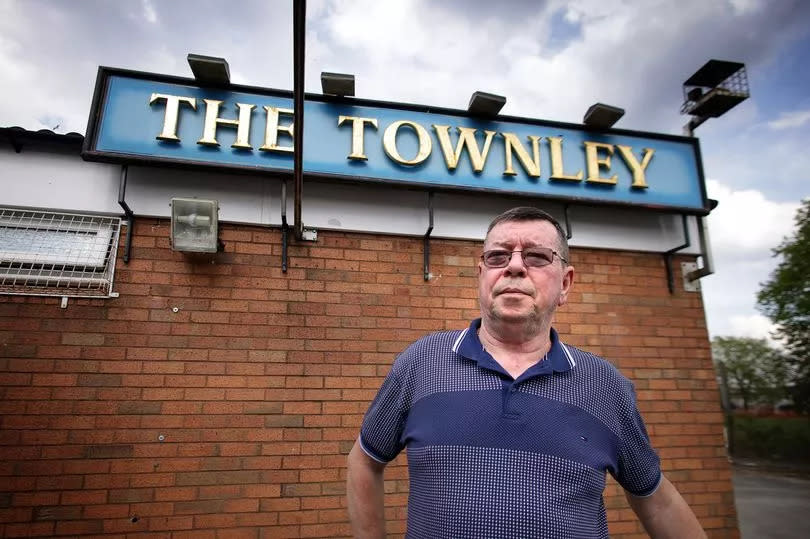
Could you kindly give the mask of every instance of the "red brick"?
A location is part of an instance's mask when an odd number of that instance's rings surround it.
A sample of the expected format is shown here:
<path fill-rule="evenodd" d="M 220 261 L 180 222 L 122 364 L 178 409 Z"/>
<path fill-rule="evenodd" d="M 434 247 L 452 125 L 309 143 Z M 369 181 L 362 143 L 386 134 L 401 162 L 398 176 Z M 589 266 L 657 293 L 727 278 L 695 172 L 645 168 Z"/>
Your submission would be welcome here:
<path fill-rule="evenodd" d="M 61 493 L 60 503 L 63 505 L 76 505 L 74 504 L 84 505 L 101 504 L 106 502 L 108 491 L 104 490 L 83 490 L 79 491 L 65 491 Z"/>
<path fill-rule="evenodd" d="M 166 487 L 164 488 L 155 489 L 155 495 L 154 497 L 155 501 L 189 501 L 197 498 L 197 489 L 194 487 Z"/>
<path fill-rule="evenodd" d="M 10 524 L 6 524 L 3 533 L 6 538 L 26 537 L 53 536 L 55 524 L 54 522 L 36 522 L 38 523 Z"/>

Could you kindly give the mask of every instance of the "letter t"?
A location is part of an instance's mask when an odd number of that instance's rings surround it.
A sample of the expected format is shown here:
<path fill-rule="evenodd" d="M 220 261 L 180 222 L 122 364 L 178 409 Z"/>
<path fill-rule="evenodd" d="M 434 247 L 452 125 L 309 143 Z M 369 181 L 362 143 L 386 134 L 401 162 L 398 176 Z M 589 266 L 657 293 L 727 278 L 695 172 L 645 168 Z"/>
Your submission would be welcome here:
<path fill-rule="evenodd" d="M 161 133 L 155 139 L 167 141 L 179 142 L 180 140 L 177 134 L 177 129 L 179 117 L 179 108 L 181 103 L 187 103 L 192 109 L 196 110 L 196 99 L 192 97 L 187 97 L 164 94 L 152 93 L 148 104 L 152 105 L 160 100 L 166 99 L 166 103 L 163 126 Z"/>

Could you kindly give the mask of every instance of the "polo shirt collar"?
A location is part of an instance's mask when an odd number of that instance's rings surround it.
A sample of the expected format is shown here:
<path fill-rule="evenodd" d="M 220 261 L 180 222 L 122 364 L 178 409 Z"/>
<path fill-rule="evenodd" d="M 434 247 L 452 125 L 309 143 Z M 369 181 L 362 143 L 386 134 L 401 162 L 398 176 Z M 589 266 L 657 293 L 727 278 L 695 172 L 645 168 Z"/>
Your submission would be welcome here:
<path fill-rule="evenodd" d="M 454 343 L 452 349 L 461 356 L 477 362 L 480 367 L 498 370 L 503 370 L 484 348 L 479 338 L 478 334 L 481 324 L 480 318 L 473 321 L 469 327 L 462 331 Z M 535 375 L 567 372 L 572 369 L 576 364 L 566 346 L 560 342 L 557 332 L 551 327 L 550 332 L 551 346 L 546 358 L 530 368 L 527 372 Z"/>

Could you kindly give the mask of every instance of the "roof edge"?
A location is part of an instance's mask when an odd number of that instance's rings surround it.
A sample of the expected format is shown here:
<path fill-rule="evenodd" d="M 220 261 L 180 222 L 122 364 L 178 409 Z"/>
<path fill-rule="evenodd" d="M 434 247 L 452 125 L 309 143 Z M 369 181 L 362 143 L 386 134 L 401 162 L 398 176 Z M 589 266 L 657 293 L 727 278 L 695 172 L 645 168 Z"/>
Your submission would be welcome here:
<path fill-rule="evenodd" d="M 17 126 L 0 127 L 0 141 L 8 142 L 14 147 L 15 151 L 19 153 L 23 147 L 28 145 L 41 146 L 57 146 L 68 149 L 80 155 L 84 137 L 82 134 L 73 132 L 61 134 L 45 129 L 33 131 Z"/>

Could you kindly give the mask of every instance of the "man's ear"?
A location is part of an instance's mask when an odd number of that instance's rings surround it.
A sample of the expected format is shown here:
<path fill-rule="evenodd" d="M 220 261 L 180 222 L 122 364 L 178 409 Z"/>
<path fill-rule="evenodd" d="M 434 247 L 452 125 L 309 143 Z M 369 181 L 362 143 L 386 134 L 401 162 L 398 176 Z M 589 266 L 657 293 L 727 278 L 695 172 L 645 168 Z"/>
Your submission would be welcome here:
<path fill-rule="evenodd" d="M 563 277 L 562 275 L 561 291 L 558 300 L 558 306 L 562 306 L 567 302 L 567 298 L 570 291 L 572 287 L 574 280 L 575 271 L 573 266 L 567 265 L 564 270 Z"/>

